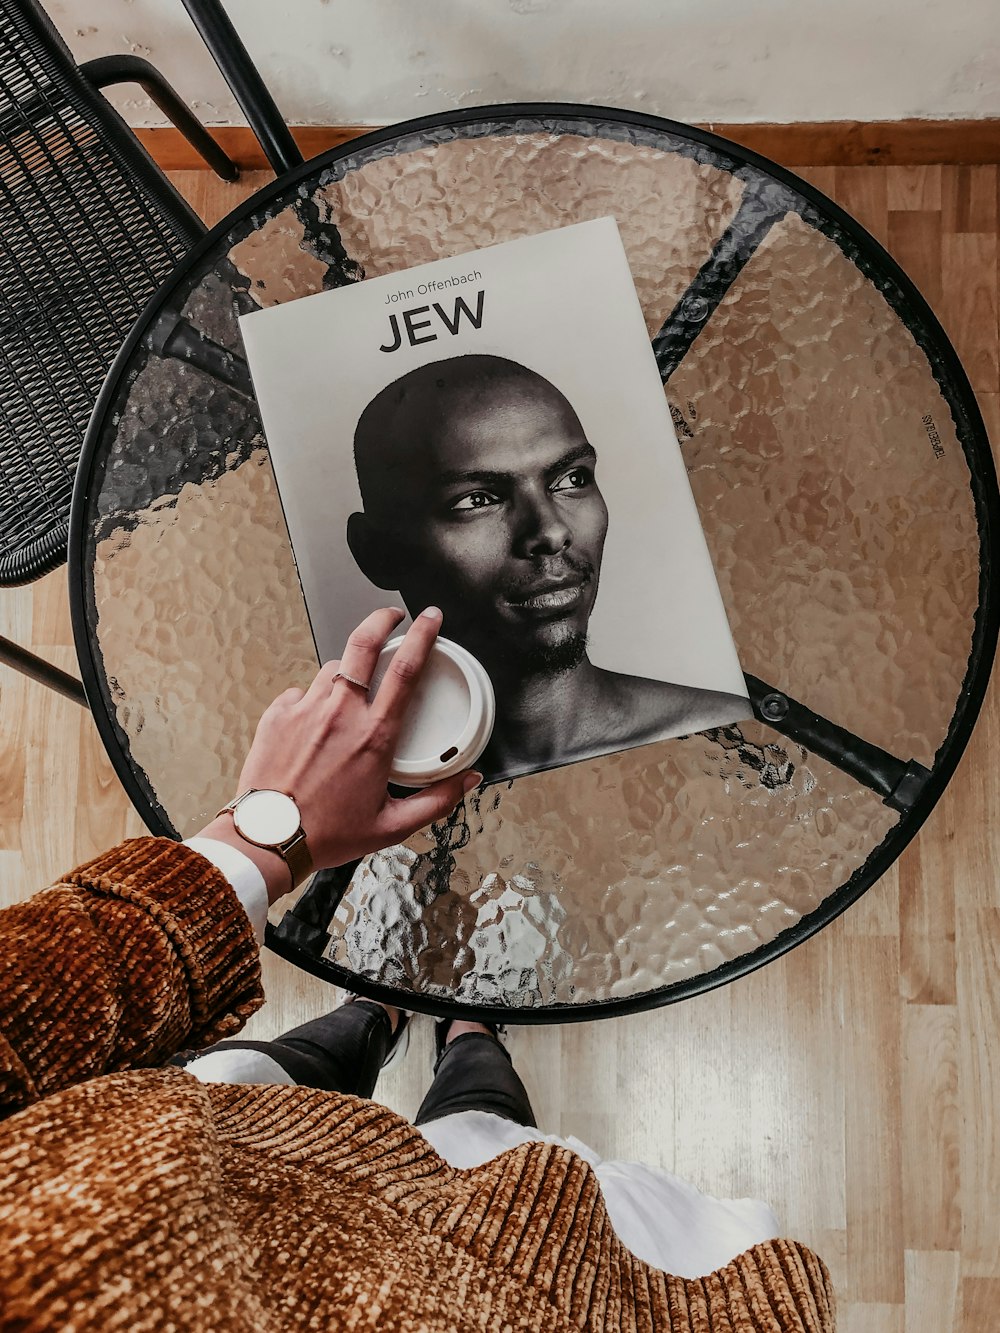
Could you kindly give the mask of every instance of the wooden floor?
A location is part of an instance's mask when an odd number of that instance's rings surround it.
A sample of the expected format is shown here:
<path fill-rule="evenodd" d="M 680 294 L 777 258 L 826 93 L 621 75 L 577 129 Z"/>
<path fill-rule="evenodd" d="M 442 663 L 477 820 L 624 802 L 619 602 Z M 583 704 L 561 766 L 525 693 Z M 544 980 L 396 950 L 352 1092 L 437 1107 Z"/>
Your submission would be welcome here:
<path fill-rule="evenodd" d="M 545 1128 L 587 1140 L 602 1154 L 660 1163 L 714 1193 L 769 1199 L 788 1234 L 815 1246 L 833 1271 L 845 1333 L 993 1333 L 1000 1328 L 1000 844 L 996 827 L 1000 804 L 1000 703 L 995 680 L 990 699 L 960 769 L 933 816 L 897 866 L 854 908 L 814 940 L 747 979 L 700 999 L 644 1016 L 588 1025 L 514 1032 L 511 1045 Z M 833 168 L 804 173 L 857 217 L 898 257 L 943 319 L 979 395 L 995 443 L 999 440 L 997 167 Z M 13 901 L 141 826 L 116 782 L 87 713 L 0 667 L 0 900 Z M 0 595 L 0 630 L 72 670 L 74 663 L 63 576 L 57 573 L 29 589 Z M 256 1035 L 268 1035 L 330 1006 L 333 992 L 272 958 L 268 966 L 269 1003 L 253 1022 Z M 410 1057 L 379 1093 L 395 1108 L 412 1114 L 429 1069 L 431 1029 L 419 1021 Z M 208 220 L 222 215 L 267 176 L 224 187 L 206 173 L 182 173 L 178 183 Z"/>

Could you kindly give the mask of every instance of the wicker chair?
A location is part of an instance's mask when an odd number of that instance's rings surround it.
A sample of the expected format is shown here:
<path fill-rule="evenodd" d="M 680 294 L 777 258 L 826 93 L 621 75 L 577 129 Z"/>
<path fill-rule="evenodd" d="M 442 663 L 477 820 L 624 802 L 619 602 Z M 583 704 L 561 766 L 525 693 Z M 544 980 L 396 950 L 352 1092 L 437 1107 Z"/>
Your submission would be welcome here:
<path fill-rule="evenodd" d="M 36 0 L 0 0 L 0 587 L 30 582 L 66 561 L 70 499 L 84 430 L 105 374 L 140 310 L 182 255 L 205 233 L 202 224 L 97 89 L 115 82 L 138 81 L 221 176 L 236 180 L 237 170 L 151 64 L 133 57 L 109 57 L 79 66 Z M 86 704 L 81 683 L 9 641 L 0 637 L 0 661 Z"/>

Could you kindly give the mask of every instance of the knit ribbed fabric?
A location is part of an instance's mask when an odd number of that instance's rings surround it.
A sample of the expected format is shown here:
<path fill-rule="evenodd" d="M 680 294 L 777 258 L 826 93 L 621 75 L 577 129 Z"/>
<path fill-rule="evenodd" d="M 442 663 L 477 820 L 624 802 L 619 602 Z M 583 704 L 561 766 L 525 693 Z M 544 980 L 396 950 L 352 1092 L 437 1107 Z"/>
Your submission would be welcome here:
<path fill-rule="evenodd" d="M 0 991 L 0 1073 L 6 1106 L 25 1106 L 0 1126 L 0 1329 L 245 1330 L 311 1329 L 448 1330 L 672 1330 L 676 1333 L 831 1333 L 834 1323 L 829 1275 L 813 1253 L 787 1240 L 764 1243 L 702 1280 L 674 1279 L 633 1258 L 613 1233 L 592 1167 L 566 1148 L 532 1141 L 468 1172 L 448 1167 L 413 1126 L 377 1104 L 303 1087 L 204 1085 L 177 1069 L 107 1070 L 162 1059 L 167 1049 L 211 1041 L 236 1028 L 260 1000 L 259 972 L 249 923 L 225 880 L 196 853 L 162 840 L 128 842 L 27 903 L 0 914 L 4 974 L 14 946 L 21 950 Z"/>
<path fill-rule="evenodd" d="M 142 838 L 129 841 L 67 875 L 59 884 L 0 914 L 0 1115 L 16 1109 L 58 1088 L 110 1070 L 161 1064 L 185 1045 L 203 1046 L 236 1032 L 263 1002 L 258 953 L 247 917 L 227 880 L 200 855 L 167 839 Z"/>

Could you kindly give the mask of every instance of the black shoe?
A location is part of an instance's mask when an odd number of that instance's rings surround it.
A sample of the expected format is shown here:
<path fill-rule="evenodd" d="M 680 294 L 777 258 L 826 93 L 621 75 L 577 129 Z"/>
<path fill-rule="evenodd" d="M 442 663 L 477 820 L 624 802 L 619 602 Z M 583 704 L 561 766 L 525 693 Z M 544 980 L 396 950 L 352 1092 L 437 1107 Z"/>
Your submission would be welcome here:
<path fill-rule="evenodd" d="M 447 1046 L 447 1038 L 449 1030 L 453 1022 L 458 1020 L 447 1018 L 436 1021 L 435 1027 L 435 1048 L 433 1065 L 435 1072 Z M 493 1038 L 501 1047 L 505 1048 L 506 1029 L 502 1024 L 487 1021 L 482 1024 L 489 1030 Z"/>

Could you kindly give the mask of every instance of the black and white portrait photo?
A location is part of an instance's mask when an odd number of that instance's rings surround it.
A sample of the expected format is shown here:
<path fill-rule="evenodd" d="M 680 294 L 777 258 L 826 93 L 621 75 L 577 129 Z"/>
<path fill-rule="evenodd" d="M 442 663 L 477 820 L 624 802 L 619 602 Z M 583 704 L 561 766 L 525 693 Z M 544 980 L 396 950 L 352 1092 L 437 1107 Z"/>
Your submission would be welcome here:
<path fill-rule="evenodd" d="M 381 390 L 363 411 L 354 436 L 354 457 L 363 509 L 350 515 L 346 538 L 358 567 L 377 588 L 398 591 L 411 617 L 432 603 L 443 609 L 443 633 L 473 653 L 486 668 L 496 692 L 497 718 L 490 745 L 478 763 L 486 778 L 507 777 L 717 725 L 720 718 L 746 713 L 744 697 L 605 669 L 588 653 L 588 627 L 598 598 L 609 513 L 600 485 L 598 452 L 568 398 L 546 378 L 513 359 L 472 353 L 419 366 Z M 638 564 L 636 578 L 651 573 Z"/>
<path fill-rule="evenodd" d="M 413 617 L 429 604 L 443 610 L 442 634 L 472 652 L 489 674 L 497 701 L 491 742 L 477 765 L 488 780 L 512 777 L 738 721 L 752 715 L 740 666 L 617 226 L 607 217 L 375 278 L 247 315 L 240 324 L 319 659 L 338 657 L 352 625 L 377 606 L 398 603 Z"/>

